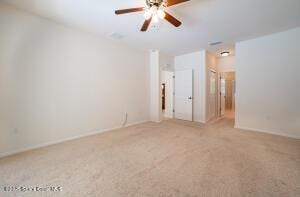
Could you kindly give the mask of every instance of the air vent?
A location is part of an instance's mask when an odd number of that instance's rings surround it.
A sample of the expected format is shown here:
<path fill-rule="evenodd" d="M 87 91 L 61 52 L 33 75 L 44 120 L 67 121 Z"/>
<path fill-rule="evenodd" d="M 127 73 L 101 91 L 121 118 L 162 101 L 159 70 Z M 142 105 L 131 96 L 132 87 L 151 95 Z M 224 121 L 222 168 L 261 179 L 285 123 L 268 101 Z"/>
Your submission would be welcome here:
<path fill-rule="evenodd" d="M 210 44 L 210 46 L 214 46 L 222 44 L 222 42 L 220 41 L 216 42 L 214 42 Z"/>
<path fill-rule="evenodd" d="M 124 38 L 125 36 L 117 32 L 114 32 L 110 34 L 109 33 L 109 37 L 113 39 L 120 40 Z"/>

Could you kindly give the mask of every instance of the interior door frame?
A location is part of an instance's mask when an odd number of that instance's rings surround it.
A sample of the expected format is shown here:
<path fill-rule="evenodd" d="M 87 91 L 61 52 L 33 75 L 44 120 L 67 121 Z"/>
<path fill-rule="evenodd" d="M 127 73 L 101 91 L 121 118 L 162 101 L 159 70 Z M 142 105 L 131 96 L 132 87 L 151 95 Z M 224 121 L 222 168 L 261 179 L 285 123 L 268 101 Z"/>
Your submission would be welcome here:
<path fill-rule="evenodd" d="M 210 74 L 211 74 L 211 72 L 215 73 L 215 117 L 212 118 L 217 118 L 219 116 L 218 103 L 218 97 L 219 99 L 218 94 L 219 90 L 218 81 L 219 75 L 218 77 L 218 72 L 216 70 L 212 69 L 210 69 Z M 209 97 L 210 95 L 210 88 L 209 90 Z M 212 75 L 210 75 L 208 75 L 210 76 Z"/>
<path fill-rule="evenodd" d="M 219 117 L 222 117 L 226 112 L 226 92 L 225 93 L 225 98 L 224 98 L 225 100 L 224 113 L 222 116 L 222 93 L 221 91 L 222 89 L 221 83 L 223 78 L 225 82 L 225 91 L 226 91 L 226 78 L 223 75 L 223 73 L 220 73 L 219 80 L 219 84 L 218 82 L 219 86 L 218 94 L 219 96 L 219 103 L 218 101 L 219 105 L 218 110 Z"/>
<path fill-rule="evenodd" d="M 175 71 L 163 70 L 161 70 L 161 76 L 164 76 L 162 80 L 161 81 L 161 85 L 163 84 L 167 85 L 164 87 L 166 88 L 165 91 L 166 96 L 165 99 L 166 108 L 164 114 L 162 110 L 161 111 L 161 117 L 169 119 L 174 119 L 175 113 L 174 114 L 175 104 Z M 169 102 L 172 105 L 170 106 L 169 107 Z M 170 79 L 169 77 L 171 76 L 171 80 L 168 79 Z M 168 80 L 166 80 L 167 78 Z M 169 93 L 171 94 L 168 94 Z M 162 98 L 162 95 L 161 96 Z M 169 99 L 170 98 L 172 99 Z"/>

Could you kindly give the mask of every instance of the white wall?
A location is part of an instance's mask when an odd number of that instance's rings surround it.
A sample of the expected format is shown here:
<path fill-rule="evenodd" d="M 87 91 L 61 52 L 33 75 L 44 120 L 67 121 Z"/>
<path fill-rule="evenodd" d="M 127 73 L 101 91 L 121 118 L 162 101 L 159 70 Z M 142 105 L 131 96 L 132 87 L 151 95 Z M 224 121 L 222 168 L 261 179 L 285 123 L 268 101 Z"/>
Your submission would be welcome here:
<path fill-rule="evenodd" d="M 159 61 L 160 67 L 162 71 L 169 71 L 173 72 L 174 70 L 174 56 L 172 56 L 165 54 L 161 52 L 159 52 Z"/>
<path fill-rule="evenodd" d="M 259 131 L 263 131 L 282 135 L 300 138 L 300 90 L 299 86 L 300 82 L 300 28 L 263 37 L 247 41 L 241 42 L 236 45 L 236 57 L 237 61 L 236 74 L 237 85 L 236 98 L 236 127 L 243 128 L 247 128 Z"/>
<path fill-rule="evenodd" d="M 206 64 L 206 52 L 204 51 L 200 51 L 198 52 L 193 53 L 177 56 L 175 58 L 175 71 L 182 70 L 193 69 L 194 71 L 194 82 L 193 87 L 194 91 L 193 108 L 193 115 L 194 121 L 199 122 L 206 122 L 206 71 L 207 73 Z M 176 111 L 176 107 L 175 105 L 175 109 Z"/>
<path fill-rule="evenodd" d="M 160 61 L 160 54 L 158 50 L 153 50 L 151 51 L 150 52 L 150 103 L 149 107 L 150 113 L 150 120 L 154 122 L 160 122 L 161 120 L 161 78 Z"/>
<path fill-rule="evenodd" d="M 229 56 L 225 57 L 221 57 L 217 58 L 217 68 L 220 73 L 225 72 L 235 72 L 236 64 L 236 60 L 235 56 Z"/>
<path fill-rule="evenodd" d="M 125 119 L 125 113 L 128 113 L 128 124 L 149 120 L 149 52 L 137 50 L 99 38 L 94 35 L 63 26 L 35 16 L 20 12 L 9 7 L 0 5 L 0 144 L 0 156 L 6 154 L 79 136 L 85 135 L 110 128 L 120 127 Z"/>

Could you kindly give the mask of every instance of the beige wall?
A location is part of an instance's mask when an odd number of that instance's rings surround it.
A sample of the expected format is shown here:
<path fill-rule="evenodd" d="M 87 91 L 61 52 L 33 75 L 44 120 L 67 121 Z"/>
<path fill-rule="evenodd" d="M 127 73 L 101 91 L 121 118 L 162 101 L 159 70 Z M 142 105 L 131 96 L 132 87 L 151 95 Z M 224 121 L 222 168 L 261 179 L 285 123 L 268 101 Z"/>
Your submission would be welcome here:
<path fill-rule="evenodd" d="M 300 57 L 299 53 L 300 49 L 300 28 L 296 28 L 291 30 L 237 43 L 236 48 L 237 59 L 236 76 L 237 81 L 236 104 L 236 127 L 243 128 L 293 137 L 300 138 L 300 93 L 299 89 L 300 79 Z"/>
<path fill-rule="evenodd" d="M 122 126 L 126 119 L 126 113 L 128 114 L 127 125 L 143 121 L 149 120 L 149 56 L 148 51 L 137 50 L 94 35 L 63 26 L 45 19 L 40 18 L 0 4 L 0 146 L 0 156 L 65 140 L 87 135 Z"/>
<path fill-rule="evenodd" d="M 225 72 L 234 72 L 236 68 L 236 60 L 235 56 L 230 56 L 226 57 L 221 57 L 217 58 L 217 62 L 216 60 L 218 70 L 220 73 Z"/>

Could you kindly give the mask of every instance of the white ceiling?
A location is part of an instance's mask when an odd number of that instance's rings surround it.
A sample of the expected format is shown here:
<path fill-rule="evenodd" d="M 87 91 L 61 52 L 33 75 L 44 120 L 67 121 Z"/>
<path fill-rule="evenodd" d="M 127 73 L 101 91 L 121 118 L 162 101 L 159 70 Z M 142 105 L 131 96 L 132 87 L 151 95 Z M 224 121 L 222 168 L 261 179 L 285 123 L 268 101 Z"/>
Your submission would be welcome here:
<path fill-rule="evenodd" d="M 124 42 L 139 47 L 146 49 L 159 49 L 164 52 L 171 55 L 177 55 L 202 49 L 207 49 L 212 52 L 217 53 L 222 50 L 228 49 L 232 50 L 236 42 L 276 32 L 282 31 L 300 26 L 300 0 L 195 0 L 168 8 L 168 11 L 184 23 L 180 28 L 175 28 L 165 21 L 161 21 L 156 28 L 152 27 L 145 33 L 139 31 L 144 20 L 142 13 L 136 13 L 118 16 L 114 15 L 114 10 L 126 8 L 144 6 L 144 0 L 0 0 L 34 13 L 61 23 L 73 26 L 103 35 L 108 37 L 113 31 L 125 36 L 120 42 Z M 220 41 L 224 44 L 213 47 L 210 47 L 209 43 Z"/>

